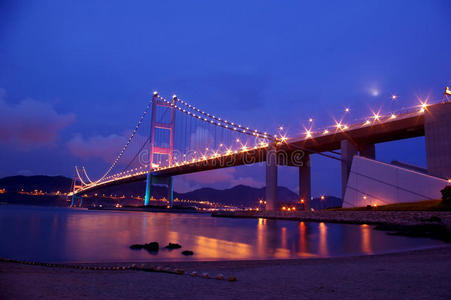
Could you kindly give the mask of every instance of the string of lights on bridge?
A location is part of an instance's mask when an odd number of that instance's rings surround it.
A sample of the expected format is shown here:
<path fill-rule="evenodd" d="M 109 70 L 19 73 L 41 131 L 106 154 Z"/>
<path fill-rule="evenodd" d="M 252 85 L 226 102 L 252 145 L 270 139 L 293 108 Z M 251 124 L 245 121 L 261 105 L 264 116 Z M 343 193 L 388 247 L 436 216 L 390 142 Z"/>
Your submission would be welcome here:
<path fill-rule="evenodd" d="M 294 138 L 287 139 L 286 134 L 282 133 L 283 127 L 279 127 L 279 135 L 270 135 L 266 132 L 262 132 L 258 130 L 253 130 L 235 123 L 205 112 L 178 98 L 174 95 L 171 102 L 154 91 L 154 97 L 174 108 L 191 117 L 212 125 L 244 134 L 263 138 L 267 142 L 260 142 L 259 146 L 249 147 L 243 144 L 240 150 L 235 150 L 227 149 L 223 152 L 216 151 L 211 155 L 201 154 L 201 158 L 195 158 L 181 162 L 175 162 L 167 166 L 156 166 L 152 168 L 151 172 L 161 171 L 169 169 L 203 162 L 245 152 L 252 150 L 264 149 L 268 147 L 269 143 L 273 142 L 277 145 L 288 142 Z M 420 105 L 404 110 L 383 115 L 379 112 L 372 112 L 371 116 L 350 125 L 343 122 L 342 120 L 336 121 L 334 125 L 318 130 L 313 131 L 311 127 L 305 130 L 303 139 L 306 140 L 321 136 L 333 135 L 339 132 L 344 132 L 353 129 L 371 126 L 377 124 L 392 121 L 398 118 L 409 116 L 412 114 L 421 114 L 425 112 L 430 104 L 426 101 L 420 101 Z M 142 166 L 108 176 L 109 172 L 116 166 L 132 140 L 143 121 L 151 106 L 152 101 L 150 101 L 143 113 L 127 142 L 122 149 L 106 173 L 99 179 L 91 182 L 83 166 L 83 171 L 89 183 L 84 182 L 76 166 L 76 173 L 83 186 L 89 187 L 114 181 L 147 174 L 149 170 L 148 166 Z M 350 108 L 345 108 L 346 113 L 350 112 Z M 313 124 L 313 119 L 309 118 L 309 123 Z M 392 96 L 394 101 L 398 96 Z M 179 103 L 184 106 L 177 105 Z"/>
<path fill-rule="evenodd" d="M 403 115 L 407 115 L 413 113 L 424 113 L 428 106 L 429 105 L 427 101 L 420 101 L 420 105 L 415 106 L 410 108 L 395 112 L 394 111 L 390 113 L 385 115 L 380 113 L 380 111 L 376 112 L 372 112 L 372 114 L 370 117 L 353 121 L 356 122 L 351 125 L 347 124 L 341 120 L 339 121 L 335 120 L 335 124 L 321 129 L 313 131 L 311 128 L 305 128 L 304 137 L 306 139 L 322 136 L 330 134 L 334 134 L 341 131 L 345 131 L 358 128 L 366 127 L 379 123 L 394 120 Z M 350 108 L 345 108 L 345 112 L 348 113 L 350 112 Z M 309 123 L 313 122 L 313 118 L 309 118 Z M 392 97 L 397 97 L 393 95 Z"/>
<path fill-rule="evenodd" d="M 231 122 L 211 114 L 206 113 L 182 100 L 178 99 L 176 95 L 173 95 L 172 101 L 169 101 L 160 95 L 156 92 L 153 93 L 158 99 L 182 112 L 194 118 L 196 118 L 202 121 L 216 126 L 254 136 L 261 137 L 265 139 L 270 140 L 277 138 L 277 135 L 272 136 L 265 132 L 258 131 L 257 129 L 252 130 L 239 124 L 235 124 L 235 122 Z M 190 109 L 195 111 L 199 114 L 197 115 L 184 108 L 177 105 L 176 102 L 179 102 Z"/>

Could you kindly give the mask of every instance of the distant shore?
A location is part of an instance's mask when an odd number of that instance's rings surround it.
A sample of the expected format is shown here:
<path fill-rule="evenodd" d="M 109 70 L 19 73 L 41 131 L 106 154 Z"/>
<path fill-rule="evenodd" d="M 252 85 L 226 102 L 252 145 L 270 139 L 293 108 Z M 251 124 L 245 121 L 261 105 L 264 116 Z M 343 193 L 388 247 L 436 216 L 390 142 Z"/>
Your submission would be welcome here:
<path fill-rule="evenodd" d="M 90 210 L 111 211 L 115 211 L 136 212 L 145 212 L 166 213 L 177 213 L 198 214 L 208 214 L 208 212 L 185 208 L 176 208 L 154 207 L 122 207 L 118 208 L 110 207 L 96 207 L 94 208 L 92 207 L 87 208 Z"/>
<path fill-rule="evenodd" d="M 363 211 L 341 210 L 334 211 L 328 210 L 326 211 L 316 211 L 312 212 L 302 211 L 280 212 L 282 211 L 270 212 L 264 211 L 260 212 L 250 211 L 220 212 L 214 212 L 211 216 L 216 217 L 243 218 L 261 218 L 287 220 L 292 220 L 302 222 L 318 222 L 337 223 L 360 224 L 366 224 L 377 225 L 374 229 L 386 231 L 393 235 L 400 235 L 412 237 L 422 237 L 435 239 L 451 243 L 451 212 L 435 211 Z"/>
<path fill-rule="evenodd" d="M 302 211 L 293 211 L 289 212 L 277 211 L 272 212 L 262 211 L 254 211 L 214 212 L 211 216 L 218 217 L 245 218 L 262 218 L 275 219 L 292 220 L 309 222 L 310 221 L 317 222 L 340 223 L 381 225 L 379 224 L 400 225 L 418 225 L 435 223 L 441 223 L 450 228 L 451 228 L 451 212 L 429 211 L 333 211 L 328 210 L 324 211 L 316 211 L 312 212 Z"/>
<path fill-rule="evenodd" d="M 84 298 L 109 299 L 113 298 L 202 299 L 223 298 L 276 299 L 347 299 L 351 298 L 380 299 L 449 299 L 451 295 L 448 279 L 451 274 L 451 246 L 432 249 L 411 251 L 402 253 L 349 257 L 282 260 L 160 263 L 164 267 L 183 269 L 185 274 L 181 275 L 131 270 L 89 270 L 39 266 L 0 262 L 0 294 L 7 299 L 28 298 Z M 233 275 L 238 280 L 234 282 L 223 280 L 201 278 L 202 273 L 208 273 L 210 278 L 222 273 L 226 279 Z M 200 276 L 194 277 L 188 274 L 194 271 Z M 110 264 L 118 267 L 125 264 Z"/>

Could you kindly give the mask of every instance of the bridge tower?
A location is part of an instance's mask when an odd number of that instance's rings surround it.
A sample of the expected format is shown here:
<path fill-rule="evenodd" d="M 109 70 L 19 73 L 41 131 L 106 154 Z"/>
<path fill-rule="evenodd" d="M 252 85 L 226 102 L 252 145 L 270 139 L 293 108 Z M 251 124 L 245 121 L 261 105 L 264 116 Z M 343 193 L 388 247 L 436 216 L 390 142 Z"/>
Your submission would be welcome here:
<path fill-rule="evenodd" d="M 172 177 L 157 177 L 152 174 L 152 169 L 154 165 L 154 155 L 163 155 L 167 156 L 169 165 L 172 164 L 174 144 L 175 124 L 175 107 L 160 100 L 158 93 L 154 91 L 154 95 L 152 101 L 152 108 L 150 132 L 149 151 L 149 163 L 146 184 L 146 191 L 144 205 L 149 205 L 151 194 L 151 188 L 152 184 L 166 184 L 168 187 L 168 200 L 171 208 L 173 204 L 173 181 Z M 169 141 L 168 146 L 161 146 L 156 143 L 156 130 L 163 130 L 169 132 Z M 159 121 L 157 119 L 157 113 L 158 107 L 168 108 L 170 112 L 170 118 L 169 122 Z M 174 104 L 177 99 L 174 94 L 171 104 Z"/>
<path fill-rule="evenodd" d="M 72 183 L 72 188 L 71 186 L 72 192 L 71 203 L 70 207 L 75 207 L 75 202 L 77 199 L 78 197 L 79 201 L 79 207 L 81 207 L 82 203 L 82 197 L 75 194 L 75 191 L 82 187 L 82 183 L 76 178 L 76 174 L 74 174 L 74 177 Z"/>

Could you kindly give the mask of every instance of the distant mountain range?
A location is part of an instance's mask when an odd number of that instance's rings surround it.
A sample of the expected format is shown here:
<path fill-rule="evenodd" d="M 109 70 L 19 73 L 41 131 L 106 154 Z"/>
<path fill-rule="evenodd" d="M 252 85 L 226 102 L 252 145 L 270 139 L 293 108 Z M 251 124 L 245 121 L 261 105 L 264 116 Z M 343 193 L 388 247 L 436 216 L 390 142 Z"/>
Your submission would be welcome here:
<path fill-rule="evenodd" d="M 22 190 L 29 192 L 36 190 L 41 190 L 47 193 L 55 193 L 58 191 L 63 192 L 67 192 L 71 189 L 72 179 L 62 176 L 51 176 L 39 175 L 37 176 L 12 176 L 8 177 L 0 178 L 0 189 L 6 189 L 7 192 L 18 192 Z"/>
<path fill-rule="evenodd" d="M 26 192 L 41 191 L 47 194 L 66 193 L 70 191 L 72 179 L 62 176 L 41 176 L 13 176 L 0 179 L 0 189 L 5 189 L 7 193 L 0 195 L 0 201 L 28 204 L 33 204 L 54 205 L 63 206 L 67 205 L 66 201 L 61 197 L 50 195 L 34 196 L 19 194 L 22 190 Z M 256 188 L 243 185 L 239 185 L 228 189 L 221 190 L 210 188 L 203 188 L 185 193 L 180 193 L 174 192 L 174 198 L 188 200 L 207 201 L 225 205 L 231 205 L 241 207 L 254 207 L 258 205 L 260 199 L 263 199 L 265 194 L 265 188 Z M 125 196 L 126 199 L 130 197 L 143 196 L 145 189 L 145 182 L 136 182 L 118 186 L 110 187 L 97 191 L 97 195 Z M 298 195 L 287 188 L 283 187 L 278 187 L 278 193 L 279 201 L 285 203 L 295 203 L 298 199 Z M 157 199 L 167 196 L 167 188 L 163 186 L 152 186 L 152 196 Z M 142 201 L 128 199 L 122 202 L 132 205 L 142 205 Z"/>

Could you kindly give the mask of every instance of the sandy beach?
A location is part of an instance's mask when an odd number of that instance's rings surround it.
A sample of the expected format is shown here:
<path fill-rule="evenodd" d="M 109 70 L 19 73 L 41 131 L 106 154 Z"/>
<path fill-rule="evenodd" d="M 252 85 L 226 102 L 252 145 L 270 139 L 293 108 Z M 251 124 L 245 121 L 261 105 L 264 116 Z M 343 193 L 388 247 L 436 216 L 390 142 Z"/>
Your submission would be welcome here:
<path fill-rule="evenodd" d="M 4 262 L 0 262 L 0 294 L 2 299 L 77 298 L 116 299 L 120 298 L 181 299 L 224 299 L 228 298 L 237 299 L 347 299 L 354 298 L 377 299 L 449 299 L 451 295 L 449 287 L 449 277 L 451 273 L 451 247 L 438 248 L 380 255 L 368 256 L 287 260 L 207 262 L 161 263 L 161 267 L 182 268 L 186 271 L 181 275 L 133 270 L 85 270 L 38 266 Z M 207 271 L 212 278 L 221 272 L 226 277 L 235 276 L 238 281 L 232 282 L 226 280 L 208 279 L 190 276 L 192 270 L 201 274 Z"/>

